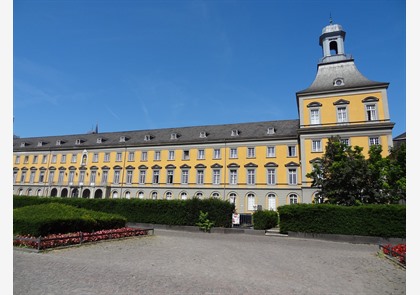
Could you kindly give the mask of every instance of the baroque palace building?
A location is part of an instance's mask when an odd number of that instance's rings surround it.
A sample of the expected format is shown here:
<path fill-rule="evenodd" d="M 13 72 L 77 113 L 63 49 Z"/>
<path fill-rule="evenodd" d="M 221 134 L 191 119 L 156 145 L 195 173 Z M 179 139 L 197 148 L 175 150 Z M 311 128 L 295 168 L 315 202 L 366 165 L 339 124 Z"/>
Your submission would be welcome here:
<path fill-rule="evenodd" d="M 295 120 L 284 120 L 246 123 L 118 132 L 23 138 L 14 138 L 13 180 L 14 194 L 20 195 L 95 198 L 183 199 L 216 197 L 234 202 L 238 213 L 251 213 L 259 209 L 275 209 L 280 205 L 296 203 L 310 203 L 316 200 L 317 189 L 311 187 L 311 180 L 305 176 L 312 168 L 312 164 L 322 157 L 328 138 L 338 134 L 346 144 L 362 147 L 366 155 L 370 145 L 381 144 L 384 148 L 384 157 L 392 144 L 392 129 L 394 125 L 390 120 L 387 93 L 388 83 L 368 80 L 357 69 L 352 57 L 344 51 L 345 32 L 341 25 L 331 23 L 322 29 L 319 43 L 323 50 L 323 57 L 318 61 L 316 78 L 309 87 L 296 93 L 299 118 Z"/>

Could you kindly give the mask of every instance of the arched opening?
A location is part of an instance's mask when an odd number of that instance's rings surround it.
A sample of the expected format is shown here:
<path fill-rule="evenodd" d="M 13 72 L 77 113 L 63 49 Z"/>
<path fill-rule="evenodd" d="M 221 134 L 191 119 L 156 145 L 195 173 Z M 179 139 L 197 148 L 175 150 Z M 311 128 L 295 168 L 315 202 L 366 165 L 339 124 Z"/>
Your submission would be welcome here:
<path fill-rule="evenodd" d="M 42 192 L 41 189 L 38 189 L 36 194 L 37 196 L 41 196 Z"/>
<path fill-rule="evenodd" d="M 67 197 L 68 195 L 68 191 L 65 187 L 61 192 L 61 197 Z"/>
<path fill-rule="evenodd" d="M 298 202 L 298 196 L 295 194 L 290 194 L 289 197 L 289 204 L 297 204 Z"/>
<path fill-rule="evenodd" d="M 167 200 L 171 200 L 172 198 L 172 192 L 167 192 L 166 194 L 166 198 Z"/>
<path fill-rule="evenodd" d="M 112 198 L 116 199 L 117 197 L 118 199 L 118 192 L 117 191 L 113 191 L 112 196 Z"/>
<path fill-rule="evenodd" d="M 18 189 L 18 194 L 20 197 L 23 193 L 23 189 Z"/>
<path fill-rule="evenodd" d="M 131 198 L 131 194 L 130 191 L 126 191 L 125 193 L 125 197 L 126 199 L 130 199 Z"/>
<path fill-rule="evenodd" d="M 248 194 L 247 197 L 247 207 L 248 211 L 252 211 L 256 210 L 255 199 L 255 195 L 253 194 Z"/>
<path fill-rule="evenodd" d="M 97 189 L 95 192 L 94 197 L 96 199 L 101 199 L 103 194 L 102 190 L 101 189 Z"/>
<path fill-rule="evenodd" d="M 79 189 L 77 188 L 73 188 L 71 192 L 71 197 L 73 198 L 77 198 L 79 194 Z"/>
<path fill-rule="evenodd" d="M 32 189 L 28 189 L 27 192 L 27 196 L 31 196 L 32 194 Z"/>
<path fill-rule="evenodd" d="M 138 198 L 140 199 L 144 199 L 144 193 L 145 192 L 141 191 L 139 192 L 138 193 Z"/>
<path fill-rule="evenodd" d="M 338 51 L 338 46 L 336 41 L 331 41 L 329 44 L 330 51 L 330 55 L 337 55 Z"/>
<path fill-rule="evenodd" d="M 275 211 L 276 209 L 276 198 L 275 194 L 271 194 L 273 193 L 269 194 L 268 193 L 267 200 L 268 206 L 268 210 Z"/>
<path fill-rule="evenodd" d="M 52 197 L 56 197 L 58 194 L 58 190 L 56 188 L 52 188 L 54 189 L 51 189 L 51 195 Z"/>
<path fill-rule="evenodd" d="M 90 196 L 90 190 L 89 189 L 85 189 L 83 192 L 82 197 L 85 198 L 89 198 Z"/>

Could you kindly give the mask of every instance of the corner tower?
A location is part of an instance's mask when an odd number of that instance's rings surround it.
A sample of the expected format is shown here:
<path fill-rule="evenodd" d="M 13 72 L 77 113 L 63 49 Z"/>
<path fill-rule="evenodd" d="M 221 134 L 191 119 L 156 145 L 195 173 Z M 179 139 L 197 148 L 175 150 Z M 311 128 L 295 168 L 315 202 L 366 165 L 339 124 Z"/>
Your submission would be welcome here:
<path fill-rule="evenodd" d="M 355 64 L 353 57 L 345 52 L 345 41 L 346 33 L 341 25 L 335 24 L 330 20 L 329 24 L 323 28 L 319 40 L 319 44 L 322 48 L 322 57 L 318 60 L 316 77 L 309 87 L 296 93 L 296 97 L 299 116 L 299 127 L 298 132 L 300 145 L 303 201 L 311 203 L 317 191 L 311 187 L 311 179 L 306 178 L 306 174 L 312 171 L 312 164 L 322 157 L 328 138 L 339 135 L 347 145 L 363 147 L 363 151 L 366 156 L 371 144 L 381 144 L 384 151 L 384 156 L 388 154 L 388 150 L 392 143 L 392 129 L 394 125 L 390 120 L 388 105 L 387 89 L 390 83 L 370 80 L 360 73 Z"/>

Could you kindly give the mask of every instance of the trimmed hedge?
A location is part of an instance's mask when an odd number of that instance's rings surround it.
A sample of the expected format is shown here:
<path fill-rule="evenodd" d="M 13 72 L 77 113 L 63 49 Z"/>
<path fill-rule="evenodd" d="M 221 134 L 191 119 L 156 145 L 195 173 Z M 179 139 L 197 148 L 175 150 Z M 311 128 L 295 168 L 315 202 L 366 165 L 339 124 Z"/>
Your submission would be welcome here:
<path fill-rule="evenodd" d="M 98 231 L 98 230 L 119 228 L 124 227 L 127 221 L 124 217 L 115 214 L 111 214 L 84 209 L 80 209 L 67 205 L 55 203 L 47 203 L 49 204 L 32 205 L 19 208 L 13 210 L 13 234 L 37 236 L 45 236 L 51 234 L 68 233 L 81 231 L 86 232 Z"/>
<path fill-rule="evenodd" d="M 295 205 L 287 205 L 278 207 L 281 233 L 286 233 L 290 231 L 297 232 L 350 235 L 373 236 L 384 237 L 405 238 L 406 234 L 406 209 L 405 205 L 376 205 L 378 204 L 355 206 L 344 206 L 324 204 L 297 204 Z"/>
<path fill-rule="evenodd" d="M 231 227 L 231 217 L 234 210 L 234 205 L 222 200 L 216 198 L 202 199 L 195 198 L 186 200 L 167 200 L 133 199 L 86 199 L 76 198 L 42 197 L 14 196 L 13 206 L 16 208 L 31 205 L 55 202 L 96 211 L 118 214 L 125 217 L 129 222 L 176 225 L 184 225 L 195 226 L 199 219 L 200 210 L 204 212 L 208 212 L 208 219 L 213 222 L 218 227 Z"/>
<path fill-rule="evenodd" d="M 262 210 L 260 211 L 256 211 L 252 216 L 252 220 L 254 229 L 259 230 L 264 230 L 276 227 L 278 224 L 278 213 L 275 211 L 266 210 Z"/>

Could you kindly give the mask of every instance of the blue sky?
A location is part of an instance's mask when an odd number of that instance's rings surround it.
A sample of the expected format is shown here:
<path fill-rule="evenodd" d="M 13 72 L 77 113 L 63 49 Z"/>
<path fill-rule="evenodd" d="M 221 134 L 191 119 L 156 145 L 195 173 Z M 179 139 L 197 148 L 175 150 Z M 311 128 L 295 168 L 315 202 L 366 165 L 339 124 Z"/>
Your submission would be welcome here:
<path fill-rule="evenodd" d="M 391 120 L 396 123 L 393 132 L 394 137 L 406 131 L 406 12 L 405 1 L 398 0 L 328 1 L 266 1 L 202 1 L 178 0 L 166 1 L 102 0 L 32 1 L 13 0 L 13 133 L 21 137 L 29 137 L 86 133 L 99 125 L 99 132 L 107 132 L 290 119 L 298 119 L 295 93 L 308 87 L 315 78 L 317 62 L 323 56 L 318 41 L 322 28 L 329 23 L 330 12 L 334 23 L 341 24 L 346 32 L 345 51 L 353 56 L 360 72 L 369 79 L 382 82 L 389 82 L 388 95 Z"/>

